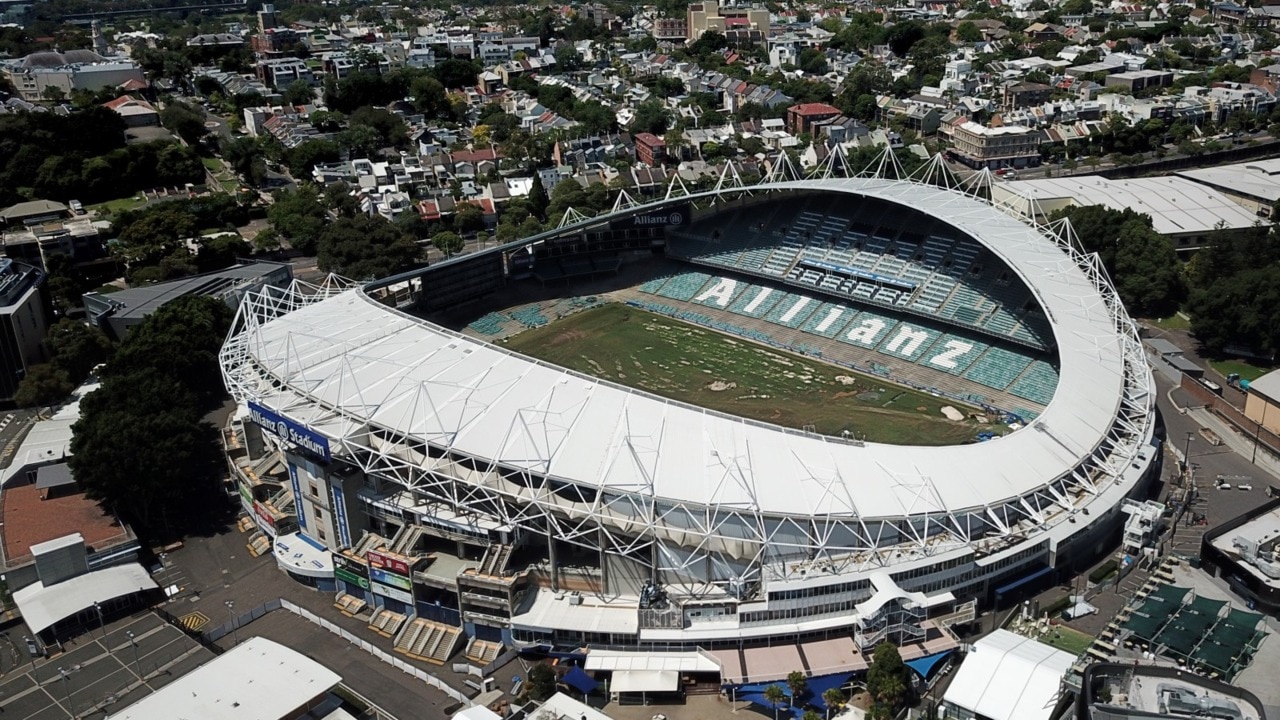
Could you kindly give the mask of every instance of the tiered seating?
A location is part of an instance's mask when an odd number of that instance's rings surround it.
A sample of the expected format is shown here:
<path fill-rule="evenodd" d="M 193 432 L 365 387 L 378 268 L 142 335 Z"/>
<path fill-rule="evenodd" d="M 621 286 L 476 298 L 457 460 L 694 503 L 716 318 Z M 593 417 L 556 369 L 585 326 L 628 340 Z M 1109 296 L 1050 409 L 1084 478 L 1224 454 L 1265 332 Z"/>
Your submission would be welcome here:
<path fill-rule="evenodd" d="M 782 291 L 780 297 L 771 310 L 765 317 L 769 321 L 786 327 L 797 328 L 820 303 L 812 298 Z"/>
<path fill-rule="evenodd" d="M 649 280 L 639 286 L 639 289 L 643 292 L 651 294 L 658 294 L 662 286 L 670 280 L 669 276 L 662 276 L 664 277 L 654 278 Z"/>
<path fill-rule="evenodd" d="M 928 277 L 921 285 L 912 303 L 912 307 L 929 312 L 936 312 L 945 302 L 956 286 L 955 280 L 943 274 L 935 274 Z"/>
<path fill-rule="evenodd" d="M 1030 359 L 1023 355 L 997 347 L 990 347 L 964 375 L 968 379 L 999 390 L 1004 390 L 1030 365 Z"/>
<path fill-rule="evenodd" d="M 934 344 L 937 339 L 942 335 L 941 331 L 925 327 L 917 323 L 901 323 L 884 334 L 884 339 L 877 348 L 882 352 L 914 362 L 920 359 Z M 917 340 L 917 336 L 923 336 L 923 340 Z"/>
<path fill-rule="evenodd" d="M 1043 405 L 1047 405 L 1055 392 L 1058 382 L 1058 373 L 1052 366 L 1042 360 L 1036 360 L 1027 369 L 1009 388 L 1010 393 Z"/>
<path fill-rule="evenodd" d="M 768 322 L 812 335 L 880 352 L 888 360 L 905 361 L 958 376 L 1002 392 L 1017 381 L 1015 395 L 1045 405 L 1056 387 L 1056 373 L 1050 365 L 1040 360 L 1034 369 L 1029 355 L 942 331 L 941 327 L 928 325 L 925 320 L 905 320 L 869 309 L 772 288 L 764 288 L 739 279 L 731 293 L 725 294 L 725 281 L 696 271 L 673 276 L 652 294 L 677 299 L 687 297 L 689 302 Z M 812 356 L 822 357 L 820 346 L 791 339 L 784 344 L 767 333 L 724 322 L 707 315 L 657 302 L 636 305 L 676 318 Z M 871 372 L 891 373 L 891 365 L 872 365 Z M 987 398 L 976 394 L 970 401 L 986 404 Z M 911 296 L 901 293 L 897 302 L 906 301 Z M 710 297 L 702 297 L 718 287 L 719 293 Z M 852 294 L 857 295 L 863 287 L 875 287 L 861 284 Z"/>
<path fill-rule="evenodd" d="M 935 355 L 929 361 L 922 363 L 928 367 L 941 370 L 953 375 L 961 375 L 966 370 L 990 347 L 983 343 L 949 334 L 941 336 L 934 344 L 935 353 L 941 354 L 958 346 L 968 346 L 972 349 L 962 353 L 952 353 L 948 357 L 940 358 Z"/>
<path fill-rule="evenodd" d="M 828 338 L 834 337 L 858 315 L 857 311 L 844 305 L 831 303 L 823 303 L 816 307 L 802 326 L 802 331 Z"/>
<path fill-rule="evenodd" d="M 502 651 L 503 647 L 502 643 L 481 640 L 477 638 L 474 638 L 469 641 L 465 653 L 466 658 L 475 664 L 482 666 L 486 666 L 494 661 Z"/>
<path fill-rule="evenodd" d="M 361 612 L 368 604 L 362 599 L 352 595 L 344 593 L 339 593 L 335 601 L 335 606 L 345 615 L 349 617 L 353 617 Z"/>
<path fill-rule="evenodd" d="M 389 638 L 394 637 L 396 633 L 406 620 L 406 616 L 395 612 L 385 608 L 380 608 L 375 611 L 370 619 L 368 626 L 374 632 Z"/>
<path fill-rule="evenodd" d="M 675 275 L 657 292 L 660 296 L 683 301 L 690 301 L 706 284 L 712 276 L 699 272 L 687 272 Z"/>
<path fill-rule="evenodd" d="M 478 334 L 491 336 L 500 334 L 506 321 L 506 317 L 497 313 L 489 313 L 472 322 L 468 327 L 468 329 Z"/>
<path fill-rule="evenodd" d="M 448 625 L 421 618 L 413 620 L 397 638 L 394 646 L 394 650 L 413 658 L 435 664 L 442 665 L 453 655 L 462 636 L 462 628 Z"/>
<path fill-rule="evenodd" d="M 753 292 L 742 292 L 729 304 L 728 309 L 736 314 L 757 318 L 763 317 L 785 293 L 775 290 L 771 290 L 767 295 L 759 291 Z"/>

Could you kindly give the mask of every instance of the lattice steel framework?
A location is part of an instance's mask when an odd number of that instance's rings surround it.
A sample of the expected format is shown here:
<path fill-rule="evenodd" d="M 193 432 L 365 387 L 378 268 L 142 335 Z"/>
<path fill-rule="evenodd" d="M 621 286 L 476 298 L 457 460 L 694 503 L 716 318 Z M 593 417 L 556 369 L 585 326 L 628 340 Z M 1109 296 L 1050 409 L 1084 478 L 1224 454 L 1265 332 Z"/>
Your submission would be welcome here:
<path fill-rule="evenodd" d="M 550 476 L 535 462 L 522 467 L 500 466 L 487 458 L 466 456 L 453 446 L 453 435 L 418 436 L 412 428 L 375 427 L 361 408 L 324 405 L 306 389 L 319 378 L 291 378 L 289 357 L 273 371 L 258 357 L 261 329 L 288 312 L 344 291 L 342 282 L 314 286 L 297 283 L 288 290 L 267 289 L 244 299 L 220 358 L 227 387 L 238 401 L 260 400 L 310 426 L 339 424 L 346 429 L 333 441 L 334 457 L 467 515 L 481 516 L 607 554 L 623 556 L 646 566 L 658 581 L 694 592 L 714 586 L 747 588 L 765 579 L 802 577 L 816 569 L 838 574 L 889 568 L 926 559 L 958 558 L 1044 543 L 1048 528 L 1071 521 L 1111 486 L 1138 481 L 1131 467 L 1151 461 L 1140 456 L 1152 436 L 1154 397 L 1151 375 L 1137 333 L 1096 256 L 1080 254 L 1060 226 L 1055 233 L 1041 227 L 1041 235 L 1061 250 L 1061 256 L 1037 269 L 1045 273 L 1083 273 L 1100 297 L 1111 323 L 1104 336 L 1091 339 L 1099 348 L 1121 346 L 1125 380 L 1110 427 L 1098 430 L 1095 447 L 1073 449 L 1078 462 L 1029 491 L 998 504 L 947 509 L 933 477 L 896 475 L 897 496 L 909 498 L 894 517 L 862 517 L 842 469 L 823 470 L 797 459 L 811 477 L 794 479 L 822 487 L 831 511 L 815 517 L 777 514 L 755 502 L 730 506 L 676 501 L 656 495 L 651 476 L 627 488 L 577 485 Z M 561 229 L 526 240 L 526 244 L 622 216 L 652 211 L 679 201 L 704 206 L 735 197 L 827 189 L 813 181 L 766 181 L 755 186 L 669 194 L 663 200 L 639 206 L 628 197 L 603 216 L 561 223 Z M 932 163 L 920 179 L 899 181 L 918 200 L 921 187 L 931 188 L 928 208 L 937 217 L 957 218 L 974 211 L 973 197 L 948 189 L 944 168 Z M 648 468 L 661 448 L 630 435 L 625 450 L 637 468 Z M 749 487 L 744 457 L 723 457 L 722 483 Z M 1050 423 L 1039 419 L 1024 431 L 1055 435 Z M 411 402 L 430 412 L 431 395 L 421 391 Z M 1022 278 L 1045 308 L 1033 278 Z M 839 438 L 821 438 L 825 443 L 849 443 Z M 510 435 L 529 431 L 513 424 Z M 347 356 L 340 366 L 360 360 Z"/>

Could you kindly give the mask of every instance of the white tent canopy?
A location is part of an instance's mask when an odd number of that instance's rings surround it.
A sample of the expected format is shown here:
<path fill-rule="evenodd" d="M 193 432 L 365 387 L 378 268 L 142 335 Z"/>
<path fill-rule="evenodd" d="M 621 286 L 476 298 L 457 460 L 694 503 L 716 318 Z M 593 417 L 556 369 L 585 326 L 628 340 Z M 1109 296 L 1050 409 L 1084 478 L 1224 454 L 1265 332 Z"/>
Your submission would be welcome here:
<path fill-rule="evenodd" d="M 1001 629 L 976 642 L 962 663 L 957 675 L 944 697 L 944 703 L 993 720 L 1049 720 L 1059 699 L 1062 679 L 1075 660 L 1074 656 L 1029 638 Z"/>
<path fill-rule="evenodd" d="M 89 572 L 48 587 L 38 581 L 13 593 L 13 598 L 32 632 L 38 633 L 71 616 L 114 599 L 158 587 L 141 565 L 134 563 Z"/>
<path fill-rule="evenodd" d="M 647 670 L 707 673 L 718 673 L 721 669 L 719 661 L 707 653 L 695 651 L 691 652 L 634 652 L 603 650 L 592 650 L 587 656 L 585 663 L 585 670 L 613 672 Z"/>
<path fill-rule="evenodd" d="M 679 672 L 672 670 L 627 670 L 615 672 L 610 686 L 610 691 L 619 693 L 630 692 L 674 692 L 679 689 Z"/>

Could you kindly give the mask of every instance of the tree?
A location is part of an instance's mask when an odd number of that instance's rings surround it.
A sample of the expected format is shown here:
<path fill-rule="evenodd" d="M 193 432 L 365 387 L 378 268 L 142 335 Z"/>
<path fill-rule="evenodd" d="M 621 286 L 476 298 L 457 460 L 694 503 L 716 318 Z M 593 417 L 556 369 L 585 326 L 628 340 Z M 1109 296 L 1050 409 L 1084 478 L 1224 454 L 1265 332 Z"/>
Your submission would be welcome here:
<path fill-rule="evenodd" d="M 23 408 L 47 406 L 55 404 L 66 398 L 75 388 L 75 384 L 66 371 L 51 363 L 45 363 L 32 366 L 20 382 L 14 397 L 15 404 Z"/>
<path fill-rule="evenodd" d="M 205 120 L 203 112 L 195 107 L 180 101 L 172 101 L 166 105 L 160 114 L 160 119 L 163 126 L 176 134 L 187 143 L 194 145 L 206 134 Z"/>
<path fill-rule="evenodd" d="M 887 720 L 894 716 L 906 697 L 908 687 L 907 680 L 907 669 L 896 646 L 888 642 L 883 642 L 874 649 L 871 663 L 867 672 L 867 691 L 873 702 L 868 716 L 874 720 Z"/>
<path fill-rule="evenodd" d="M 195 262 L 199 272 L 209 272 L 223 269 L 235 264 L 237 260 L 248 257 L 252 252 L 252 248 L 238 232 L 229 231 L 199 238 Z"/>
<path fill-rule="evenodd" d="M 802 716 L 802 720 L 823 720 L 823 716 L 812 710 L 806 710 Z"/>
<path fill-rule="evenodd" d="M 1150 216 L 1127 209 L 1119 211 L 1099 205 L 1067 207 L 1053 215 L 1054 219 L 1065 217 L 1069 219 L 1085 253 L 1097 253 L 1114 282 L 1121 299 L 1134 314 L 1154 314 L 1163 318 L 1179 305 L 1187 294 L 1180 263 L 1174 250 L 1167 240 L 1154 231 Z"/>
<path fill-rule="evenodd" d="M 112 344 L 103 332 L 97 328 L 80 321 L 64 317 L 50 328 L 45 340 L 54 366 L 66 372 L 70 380 L 75 383 L 83 381 L 97 365 L 106 361 L 111 354 Z"/>
<path fill-rule="evenodd" d="M 765 688 L 763 695 L 766 700 L 771 703 L 775 712 L 775 720 L 777 720 L 778 714 L 778 705 L 786 699 L 786 694 L 782 686 L 777 684 L 771 684 Z"/>
<path fill-rule="evenodd" d="M 72 427 L 70 468 L 87 496 L 127 520 L 148 543 L 172 539 L 188 530 L 204 528 L 226 519 L 217 513 L 228 506 L 219 480 L 226 467 L 217 440 L 217 429 L 202 420 L 205 413 L 225 395 L 216 358 L 231 321 L 231 309 L 219 299 L 205 296 L 187 296 L 169 302 L 132 329 L 103 371 L 101 387 L 81 400 L 81 417 Z"/>
<path fill-rule="evenodd" d="M 801 671 L 791 671 L 786 678 L 786 683 L 791 692 L 793 706 L 799 698 L 804 694 L 807 688 L 807 676 Z"/>
<path fill-rule="evenodd" d="M 432 243 L 438 250 L 448 258 L 461 251 L 464 246 L 464 241 L 458 234 L 450 231 L 444 231 L 433 236 Z"/>
<path fill-rule="evenodd" d="M 545 220 L 547 208 L 549 204 L 550 200 L 543 183 L 540 174 L 535 174 L 528 194 L 529 212 L 540 220 Z"/>
<path fill-rule="evenodd" d="M 328 218 L 314 186 L 304 185 L 295 190 L 283 190 L 276 194 L 275 201 L 268 209 L 268 220 L 281 242 L 307 255 L 315 255 L 319 236 Z"/>
<path fill-rule="evenodd" d="M 287 105 L 295 106 L 311 104 L 315 102 L 315 89 L 305 80 L 296 80 L 287 85 L 282 94 L 282 100 Z"/>
<path fill-rule="evenodd" d="M 972 20 L 965 20 L 958 25 L 955 30 L 955 36 L 957 41 L 963 43 L 974 43 L 981 42 L 983 38 L 982 32 Z"/>
<path fill-rule="evenodd" d="M 661 137 L 666 131 L 669 123 L 669 117 L 661 102 L 656 99 L 650 99 L 641 103 L 636 109 L 630 128 L 634 132 L 648 132 Z"/>
<path fill-rule="evenodd" d="M 539 663 L 532 666 L 529 670 L 527 691 L 531 699 L 541 702 L 549 698 L 556 692 L 556 678 L 554 670 L 548 665 L 544 663 Z"/>
<path fill-rule="evenodd" d="M 827 709 L 827 717 L 830 717 L 831 708 L 837 708 L 845 703 L 845 697 L 843 692 L 838 688 L 832 687 L 824 691 L 822 697 Z"/>
<path fill-rule="evenodd" d="M 409 269 L 418 262 L 418 249 L 415 241 L 395 225 L 379 217 L 361 215 L 354 217 L 339 217 L 321 231 L 318 245 L 317 264 L 320 269 L 358 280 L 376 279 Z"/>

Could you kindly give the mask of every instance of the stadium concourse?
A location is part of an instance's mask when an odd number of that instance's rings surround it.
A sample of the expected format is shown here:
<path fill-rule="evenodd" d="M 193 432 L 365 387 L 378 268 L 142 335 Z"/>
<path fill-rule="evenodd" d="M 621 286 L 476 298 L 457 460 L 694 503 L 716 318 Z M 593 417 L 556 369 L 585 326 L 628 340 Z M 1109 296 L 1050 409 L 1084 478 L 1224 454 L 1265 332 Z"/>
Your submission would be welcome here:
<path fill-rule="evenodd" d="M 289 485 L 270 501 L 291 508 L 293 522 L 258 523 L 264 531 L 331 551 L 333 566 L 281 566 L 297 579 L 332 593 L 344 612 L 365 613 L 398 650 L 430 656 L 492 657 L 506 647 L 575 653 L 585 645 L 703 655 L 715 669 L 676 678 L 690 686 L 772 681 L 800 669 L 815 677 L 856 674 L 876 643 L 894 641 L 927 672 L 958 643 L 949 626 L 973 620 L 977 606 L 1007 603 L 1108 551 L 1124 499 L 1143 495 L 1160 471 L 1151 378 L 1135 329 L 1097 263 L 1044 229 L 1010 217 L 973 194 L 912 181 L 853 178 L 766 182 L 632 205 L 515 243 L 360 287 L 336 282 L 247 296 L 220 357 L 227 386 L 243 407 L 237 432 L 285 461 Z M 618 285 L 649 266 L 665 269 L 618 291 L 635 303 L 718 332 L 830 362 L 847 348 L 874 374 L 972 405 L 987 405 L 1019 420 L 1008 435 L 981 443 L 919 447 L 828 436 L 707 409 L 541 361 L 484 341 L 594 307 L 614 297 L 581 297 L 576 289 L 612 276 Z M 564 286 L 562 299 L 493 309 L 494 298 L 545 297 Z M 242 486 L 248 512 L 266 499 Z"/>

